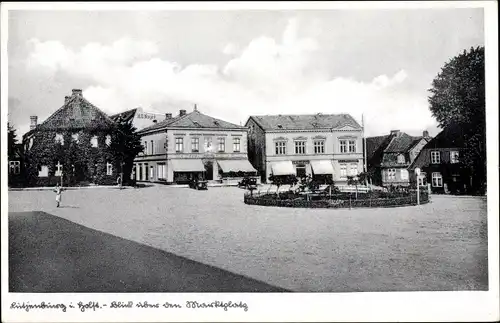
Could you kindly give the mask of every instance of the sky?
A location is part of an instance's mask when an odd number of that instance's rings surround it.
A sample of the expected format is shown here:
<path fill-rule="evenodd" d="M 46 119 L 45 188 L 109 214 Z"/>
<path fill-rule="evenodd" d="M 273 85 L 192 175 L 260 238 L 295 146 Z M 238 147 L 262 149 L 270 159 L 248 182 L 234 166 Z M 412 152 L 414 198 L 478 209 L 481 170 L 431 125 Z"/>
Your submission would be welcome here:
<path fill-rule="evenodd" d="M 29 116 L 37 115 L 40 123 L 63 105 L 65 96 L 74 88 L 83 89 L 83 96 L 106 113 L 113 114 L 139 107 L 149 111 L 178 114 L 179 109 L 193 110 L 194 103 L 200 112 L 237 124 L 244 124 L 250 115 L 278 114 L 349 113 L 360 123 L 364 115 L 366 136 L 384 135 L 395 129 L 417 136 L 427 129 L 433 137 L 440 131 L 429 109 L 427 100 L 432 81 L 446 62 L 466 49 L 484 45 L 484 20 L 483 9 L 467 8 L 463 9 L 309 10 L 151 11 L 8 11 L 8 117 L 20 136 L 29 130 Z"/>

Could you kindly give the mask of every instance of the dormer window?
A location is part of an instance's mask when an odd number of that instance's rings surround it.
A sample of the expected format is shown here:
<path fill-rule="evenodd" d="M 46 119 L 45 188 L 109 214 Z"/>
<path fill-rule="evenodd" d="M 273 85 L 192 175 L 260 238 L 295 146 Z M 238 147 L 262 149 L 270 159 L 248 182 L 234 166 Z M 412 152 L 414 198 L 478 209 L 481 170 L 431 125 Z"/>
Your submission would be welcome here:
<path fill-rule="evenodd" d="M 280 129 L 281 129 L 284 127 L 280 124 L 279 124 L 276 126 Z"/>
<path fill-rule="evenodd" d="M 397 156 L 397 162 L 400 164 L 404 164 L 405 162 L 405 156 L 402 154 L 401 154 Z"/>

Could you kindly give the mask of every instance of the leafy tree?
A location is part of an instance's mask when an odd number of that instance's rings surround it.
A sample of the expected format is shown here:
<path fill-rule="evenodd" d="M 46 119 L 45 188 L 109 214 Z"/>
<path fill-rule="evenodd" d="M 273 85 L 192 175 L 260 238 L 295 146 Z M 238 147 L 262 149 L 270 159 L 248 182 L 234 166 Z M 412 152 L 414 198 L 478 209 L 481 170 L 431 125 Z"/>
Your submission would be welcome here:
<path fill-rule="evenodd" d="M 138 154 L 142 152 L 144 148 L 141 142 L 141 137 L 137 133 L 137 129 L 133 126 L 131 122 L 121 122 L 117 124 L 117 128 L 111 136 L 110 150 L 114 163 L 123 174 L 123 183 L 126 183 L 130 177 L 133 168 L 134 160 Z"/>
<path fill-rule="evenodd" d="M 442 128 L 449 126 L 458 126 L 462 131 L 465 143 L 465 151 L 460 158 L 462 163 L 472 171 L 477 187 L 486 182 L 486 139 L 485 96 L 485 60 L 484 47 L 476 47 L 454 57 L 442 67 L 441 71 L 433 81 L 428 100 L 430 105 L 430 110 Z"/>
<path fill-rule="evenodd" d="M 14 158 L 16 153 L 16 149 L 17 139 L 16 129 L 9 123 L 8 124 L 8 158 Z"/>
<path fill-rule="evenodd" d="M 298 182 L 298 178 L 294 175 L 284 175 L 276 176 L 271 174 L 269 178 L 269 182 L 271 183 L 271 187 L 273 185 L 277 186 L 277 191 L 276 191 L 278 194 L 279 188 L 283 185 L 290 185 L 295 186 Z"/>

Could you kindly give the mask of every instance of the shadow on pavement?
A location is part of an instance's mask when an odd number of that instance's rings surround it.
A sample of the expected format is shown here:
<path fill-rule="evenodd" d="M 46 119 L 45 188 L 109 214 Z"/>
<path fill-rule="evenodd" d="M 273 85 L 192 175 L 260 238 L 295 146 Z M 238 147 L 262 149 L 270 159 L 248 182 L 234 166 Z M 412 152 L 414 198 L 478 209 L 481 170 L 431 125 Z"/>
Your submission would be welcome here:
<path fill-rule="evenodd" d="M 285 292 L 286 290 L 249 278 L 178 256 L 171 253 L 85 227 L 64 219 L 42 212 L 24 212 L 20 213 L 9 213 L 9 292 L 38 292 L 42 293 L 61 292 Z"/>

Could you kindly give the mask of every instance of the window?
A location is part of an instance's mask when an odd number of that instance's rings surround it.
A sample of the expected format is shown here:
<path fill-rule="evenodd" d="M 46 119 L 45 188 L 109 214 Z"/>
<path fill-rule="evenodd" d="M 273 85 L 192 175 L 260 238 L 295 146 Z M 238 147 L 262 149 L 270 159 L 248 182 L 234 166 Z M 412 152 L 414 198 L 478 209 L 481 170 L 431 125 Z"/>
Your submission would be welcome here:
<path fill-rule="evenodd" d="M 108 162 L 106 165 L 106 174 L 108 175 L 112 175 L 113 173 L 113 169 L 112 164 Z"/>
<path fill-rule="evenodd" d="M 98 146 L 98 140 L 97 136 L 93 136 L 90 141 L 92 147 L 93 147 L 97 148 Z"/>
<path fill-rule="evenodd" d="M 212 137 L 205 137 L 205 151 L 211 151 L 212 149 Z"/>
<path fill-rule="evenodd" d="M 350 164 L 349 172 L 349 176 L 356 176 L 358 175 L 358 171 L 357 164 Z"/>
<path fill-rule="evenodd" d="M 153 180 L 154 178 L 154 167 L 152 166 L 150 166 L 150 179 Z"/>
<path fill-rule="evenodd" d="M 157 173 L 158 179 L 165 179 L 166 172 L 165 171 L 165 164 L 158 164 L 157 167 Z"/>
<path fill-rule="evenodd" d="M 54 175 L 57 176 L 62 176 L 63 170 L 63 166 L 59 161 L 56 165 L 56 170 Z"/>
<path fill-rule="evenodd" d="M 241 139 L 239 138 L 233 138 L 233 151 L 236 152 L 240 152 L 240 145 Z"/>
<path fill-rule="evenodd" d="M 37 176 L 42 177 L 48 177 L 48 166 L 43 165 L 38 167 L 39 175 Z"/>
<path fill-rule="evenodd" d="M 459 152 L 457 151 L 450 151 L 450 163 L 459 163 Z"/>
<path fill-rule="evenodd" d="M 349 153 L 355 153 L 356 151 L 356 141 L 354 140 L 350 140 L 348 141 L 349 147 Z"/>
<path fill-rule="evenodd" d="M 277 141 L 275 144 L 276 151 L 276 155 L 285 155 L 286 153 L 286 142 L 284 141 Z"/>
<path fill-rule="evenodd" d="M 342 153 L 346 153 L 347 151 L 347 140 L 340 140 L 340 152 Z"/>
<path fill-rule="evenodd" d="M 404 164 L 405 162 L 405 156 L 401 154 L 397 156 L 397 162 L 400 164 Z"/>
<path fill-rule="evenodd" d="M 390 180 L 395 180 L 396 178 L 396 169 L 388 169 L 387 172 L 387 179 Z"/>
<path fill-rule="evenodd" d="M 12 174 L 20 174 L 20 161 L 9 161 L 9 173 Z"/>
<path fill-rule="evenodd" d="M 175 137 L 175 142 L 176 152 L 183 152 L 183 138 L 178 138 L 180 137 L 176 138 Z"/>
<path fill-rule="evenodd" d="M 155 152 L 154 151 L 154 142 L 152 139 L 150 143 L 151 143 L 151 153 L 153 156 Z"/>
<path fill-rule="evenodd" d="M 225 152 L 225 138 L 218 138 L 218 151 L 221 152 Z"/>
<path fill-rule="evenodd" d="M 441 173 L 437 172 L 433 172 L 435 173 L 432 173 L 432 186 L 435 187 L 442 187 L 443 185 L 443 181 Z"/>
<path fill-rule="evenodd" d="M 314 143 L 314 153 L 317 154 L 323 154 L 325 151 L 325 141 L 323 140 L 315 140 Z"/>
<path fill-rule="evenodd" d="M 191 148 L 192 152 L 199 152 L 199 139 L 198 137 L 194 137 L 192 138 L 191 139 Z"/>
<path fill-rule="evenodd" d="M 409 176 L 408 170 L 404 169 L 402 169 L 401 168 L 400 173 L 401 180 L 408 180 Z"/>
<path fill-rule="evenodd" d="M 345 164 L 340 164 L 340 177 L 343 178 L 347 178 L 347 165 Z"/>
<path fill-rule="evenodd" d="M 148 155 L 148 148 L 147 141 L 144 141 L 144 154 L 147 155 Z"/>
<path fill-rule="evenodd" d="M 108 145 L 108 147 L 111 143 L 111 136 L 109 135 L 107 135 L 105 141 L 106 145 Z"/>
<path fill-rule="evenodd" d="M 305 154 L 306 152 L 306 142 L 304 141 L 295 141 L 295 154 Z"/>
<path fill-rule="evenodd" d="M 63 145 L 64 145 L 64 138 L 62 134 L 56 134 L 55 137 L 55 142 L 60 144 Z"/>
<path fill-rule="evenodd" d="M 439 164 L 440 162 L 440 152 L 438 151 L 431 151 L 431 163 L 434 164 Z"/>
<path fill-rule="evenodd" d="M 79 134 L 77 133 L 73 134 L 72 135 L 72 139 L 77 143 L 79 143 Z"/>

